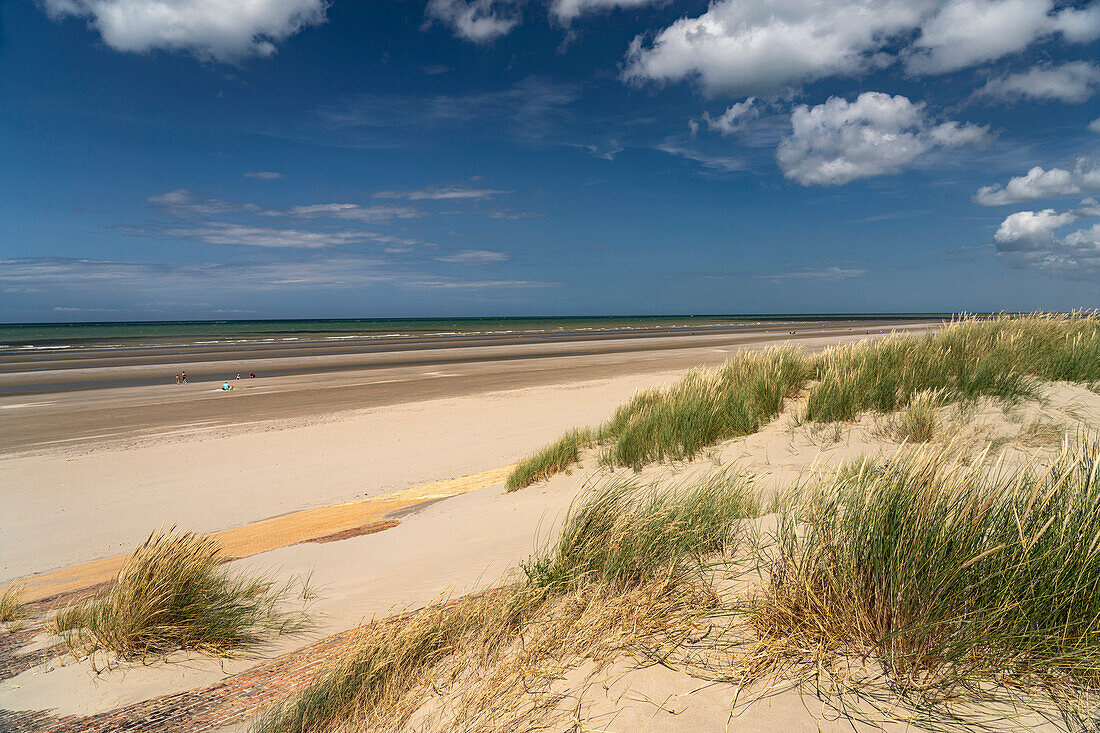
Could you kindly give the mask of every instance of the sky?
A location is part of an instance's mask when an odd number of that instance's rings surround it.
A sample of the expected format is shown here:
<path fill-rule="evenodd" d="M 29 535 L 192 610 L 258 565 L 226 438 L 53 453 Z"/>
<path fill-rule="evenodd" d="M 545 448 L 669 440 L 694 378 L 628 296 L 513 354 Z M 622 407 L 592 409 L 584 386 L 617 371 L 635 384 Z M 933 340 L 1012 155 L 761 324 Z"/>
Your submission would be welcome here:
<path fill-rule="evenodd" d="M 629 314 L 939 312 L 1092 308 L 1100 304 L 1100 1 L 1011 0 L 249 0 L 20 0 L 0 4 L 0 322 L 202 319 Z"/>

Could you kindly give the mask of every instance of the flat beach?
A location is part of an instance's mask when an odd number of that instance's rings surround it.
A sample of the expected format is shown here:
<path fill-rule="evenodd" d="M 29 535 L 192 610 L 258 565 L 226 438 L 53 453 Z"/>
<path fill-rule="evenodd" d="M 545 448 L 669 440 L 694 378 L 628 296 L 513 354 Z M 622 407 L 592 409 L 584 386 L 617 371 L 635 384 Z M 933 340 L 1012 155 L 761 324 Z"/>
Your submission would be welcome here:
<path fill-rule="evenodd" d="M 326 347 L 270 347 L 258 355 L 254 348 L 149 355 L 142 347 L 129 364 L 123 355 L 56 354 L 30 362 L 22 355 L 0 357 L 0 425 L 0 483 L 5 514 L 0 546 L 0 582 L 120 554 L 158 527 L 172 525 L 204 532 L 223 530 L 307 508 L 357 500 L 509 465 L 570 427 L 601 421 L 637 390 L 670 382 L 688 368 L 719 365 L 740 349 L 792 343 L 811 350 L 872 335 L 927 329 L 929 321 L 859 321 L 735 328 L 725 333 L 535 339 L 469 344 L 453 338 L 444 343 Z M 153 374 L 158 384 L 108 386 L 129 380 L 148 381 Z M 177 386 L 173 374 L 187 371 L 190 383 Z M 219 390 L 225 379 L 235 387 L 230 393 Z"/>

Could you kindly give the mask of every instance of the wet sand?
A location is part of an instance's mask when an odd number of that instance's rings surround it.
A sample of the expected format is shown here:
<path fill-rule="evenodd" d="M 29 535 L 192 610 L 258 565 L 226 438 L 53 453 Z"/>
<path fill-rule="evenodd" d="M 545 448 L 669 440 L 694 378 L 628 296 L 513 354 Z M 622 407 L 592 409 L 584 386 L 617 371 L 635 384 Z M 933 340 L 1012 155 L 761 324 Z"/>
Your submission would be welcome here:
<path fill-rule="evenodd" d="M 0 360 L 0 448 L 6 454 L 162 434 L 182 430 L 253 424 L 273 420 L 320 418 L 333 412 L 476 394 L 719 364 L 738 349 L 772 343 L 806 344 L 813 340 L 929 327 L 929 321 L 878 321 L 824 322 L 788 333 L 789 327 L 739 328 L 726 333 L 676 334 L 586 335 L 569 340 L 495 337 L 484 343 L 461 339 L 393 344 L 338 344 L 204 349 L 166 354 L 139 347 L 105 356 L 98 350 L 33 357 L 4 355 Z M 188 372 L 188 385 L 175 385 L 173 376 L 180 371 Z M 226 394 L 217 389 L 228 378 L 235 390 Z"/>

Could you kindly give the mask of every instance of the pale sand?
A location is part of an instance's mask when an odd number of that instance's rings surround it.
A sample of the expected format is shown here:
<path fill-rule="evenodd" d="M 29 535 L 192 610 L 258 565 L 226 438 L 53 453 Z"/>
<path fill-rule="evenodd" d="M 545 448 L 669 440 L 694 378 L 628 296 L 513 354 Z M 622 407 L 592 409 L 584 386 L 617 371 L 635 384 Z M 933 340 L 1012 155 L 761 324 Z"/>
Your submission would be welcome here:
<path fill-rule="evenodd" d="M 505 480 L 515 464 L 467 476 L 436 482 L 359 501 L 303 510 L 208 534 L 220 544 L 224 558 L 241 559 L 283 547 L 331 537 L 340 533 L 370 527 L 379 532 L 395 521 L 386 518 L 411 507 L 499 484 Z M 124 554 L 36 575 L 21 582 L 22 600 L 28 602 L 44 600 L 58 595 L 91 588 L 115 579 L 128 556 Z"/>
<path fill-rule="evenodd" d="M 637 389 L 674 379 L 671 373 L 397 405 L 344 415 L 338 420 L 301 424 L 273 424 L 268 430 L 222 434 L 179 435 L 146 442 L 134 448 L 109 448 L 70 455 L 63 452 L 0 459 L 4 530 L 0 542 L 0 578 L 5 580 L 125 553 L 157 527 L 173 525 L 200 532 L 214 532 L 303 509 L 357 500 L 510 464 L 570 426 L 599 421 Z"/>

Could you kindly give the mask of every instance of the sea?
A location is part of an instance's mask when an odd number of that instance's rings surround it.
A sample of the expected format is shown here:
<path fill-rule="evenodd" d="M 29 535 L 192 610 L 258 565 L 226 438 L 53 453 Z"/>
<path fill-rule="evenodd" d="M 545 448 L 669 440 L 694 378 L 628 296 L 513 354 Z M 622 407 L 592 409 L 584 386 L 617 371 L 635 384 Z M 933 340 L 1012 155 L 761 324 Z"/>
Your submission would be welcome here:
<path fill-rule="evenodd" d="M 617 332 L 628 334 L 649 331 L 672 333 L 683 331 L 700 332 L 758 325 L 819 323 L 835 321 L 949 318 L 950 314 L 799 314 L 518 317 L 238 320 L 29 323 L 0 324 L 0 351 L 52 351 L 92 348 L 99 350 L 115 347 L 177 347 L 262 344 L 332 343 L 341 341 L 410 340 L 428 337 L 547 336 L 606 332 L 609 337 Z"/>

